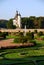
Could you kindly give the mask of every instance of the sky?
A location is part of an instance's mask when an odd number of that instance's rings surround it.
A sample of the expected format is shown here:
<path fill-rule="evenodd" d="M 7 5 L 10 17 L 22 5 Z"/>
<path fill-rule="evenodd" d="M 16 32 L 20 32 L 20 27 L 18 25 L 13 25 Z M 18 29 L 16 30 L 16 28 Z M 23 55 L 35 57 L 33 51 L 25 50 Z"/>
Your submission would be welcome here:
<path fill-rule="evenodd" d="M 17 9 L 20 13 L 22 18 L 23 17 L 36 16 L 39 17 L 40 16 L 44 16 L 44 0 L 0 0 L 0 19 L 7 19 L 14 18 L 16 11 Z"/>

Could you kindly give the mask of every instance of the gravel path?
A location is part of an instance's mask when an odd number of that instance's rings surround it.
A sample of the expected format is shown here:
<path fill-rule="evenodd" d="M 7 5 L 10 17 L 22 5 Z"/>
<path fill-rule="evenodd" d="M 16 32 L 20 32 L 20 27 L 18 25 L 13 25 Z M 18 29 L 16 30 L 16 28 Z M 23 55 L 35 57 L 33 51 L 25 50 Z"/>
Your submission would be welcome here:
<path fill-rule="evenodd" d="M 0 48 L 3 47 L 15 46 L 19 46 L 18 47 L 22 45 L 22 43 L 18 44 L 14 43 L 13 42 L 14 39 L 9 39 L 5 40 L 1 40 L 0 43 Z"/>
<path fill-rule="evenodd" d="M 0 48 L 3 47 L 12 46 L 16 45 L 12 43 L 13 41 L 13 39 L 8 39 L 6 40 L 1 40 L 0 43 Z"/>
<path fill-rule="evenodd" d="M 32 43 L 27 43 L 29 44 L 25 43 L 24 44 L 20 43 L 21 44 L 13 43 L 13 40 L 15 39 L 8 39 L 4 40 L 1 40 L 0 43 L 0 49 L 2 47 L 6 47 L 4 48 L 9 47 L 18 46 L 16 47 L 25 46 L 34 46 L 34 44 Z"/>

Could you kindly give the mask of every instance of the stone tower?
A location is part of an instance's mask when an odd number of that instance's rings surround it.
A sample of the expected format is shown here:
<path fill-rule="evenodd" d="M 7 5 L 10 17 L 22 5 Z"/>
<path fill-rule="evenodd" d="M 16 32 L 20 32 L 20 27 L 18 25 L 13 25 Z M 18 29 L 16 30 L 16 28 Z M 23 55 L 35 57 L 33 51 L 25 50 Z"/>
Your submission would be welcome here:
<path fill-rule="evenodd" d="M 21 28 L 21 16 L 19 12 L 17 11 L 16 10 L 16 14 L 13 20 L 13 25 L 16 25 L 17 28 Z"/>

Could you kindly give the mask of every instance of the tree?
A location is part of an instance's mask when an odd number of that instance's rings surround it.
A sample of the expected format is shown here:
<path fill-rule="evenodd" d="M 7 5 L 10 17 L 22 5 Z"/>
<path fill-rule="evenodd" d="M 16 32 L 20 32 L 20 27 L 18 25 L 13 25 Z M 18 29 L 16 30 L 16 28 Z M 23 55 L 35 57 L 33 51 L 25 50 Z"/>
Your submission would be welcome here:
<path fill-rule="evenodd" d="M 33 29 L 34 27 L 34 21 L 33 23 L 34 20 L 29 18 L 28 24 L 28 28 Z"/>
<path fill-rule="evenodd" d="M 42 18 L 41 17 L 37 17 L 39 18 L 38 21 L 38 28 L 40 29 L 41 28 L 41 24 Z"/>
<path fill-rule="evenodd" d="M 21 19 L 21 21 L 22 27 L 20 28 L 24 28 L 26 24 L 26 26 L 27 29 L 31 28 L 35 28 L 34 27 L 33 19 L 32 19 L 28 17 L 25 17 Z"/>
<path fill-rule="evenodd" d="M 28 18 L 26 17 L 25 17 L 21 19 L 21 25 L 22 23 L 21 28 L 25 28 L 25 24 L 27 28 L 27 22 Z"/>
<path fill-rule="evenodd" d="M 5 20 L 4 19 L 0 20 L 0 28 L 7 28 L 6 25 L 8 21 L 9 20 Z"/>
<path fill-rule="evenodd" d="M 7 24 L 7 28 L 12 29 L 16 28 L 15 24 L 14 26 L 13 23 L 13 19 L 10 19 Z"/>

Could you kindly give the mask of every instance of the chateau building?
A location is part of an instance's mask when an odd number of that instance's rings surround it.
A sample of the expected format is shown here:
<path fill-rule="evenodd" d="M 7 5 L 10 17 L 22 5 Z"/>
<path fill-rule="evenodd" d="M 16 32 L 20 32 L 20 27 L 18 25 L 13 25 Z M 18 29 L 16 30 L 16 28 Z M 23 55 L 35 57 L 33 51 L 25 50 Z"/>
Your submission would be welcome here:
<path fill-rule="evenodd" d="M 19 12 L 17 11 L 16 10 L 16 14 L 14 18 L 13 19 L 13 25 L 16 25 L 17 28 L 21 28 L 21 16 Z"/>

